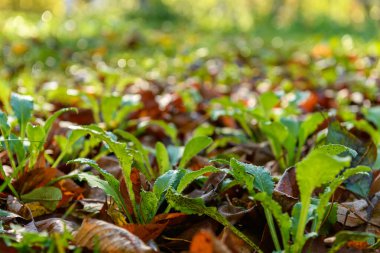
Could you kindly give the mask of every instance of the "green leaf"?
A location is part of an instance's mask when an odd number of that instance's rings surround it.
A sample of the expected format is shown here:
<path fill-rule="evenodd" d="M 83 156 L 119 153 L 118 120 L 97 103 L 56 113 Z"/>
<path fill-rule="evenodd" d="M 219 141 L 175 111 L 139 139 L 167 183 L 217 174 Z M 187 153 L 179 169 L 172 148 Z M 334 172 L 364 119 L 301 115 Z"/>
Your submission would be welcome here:
<path fill-rule="evenodd" d="M 0 131 L 1 131 L 3 136 L 6 138 L 10 135 L 11 129 L 8 123 L 8 118 L 6 114 L 2 111 L 0 109 Z"/>
<path fill-rule="evenodd" d="M 228 172 L 230 174 L 231 174 L 240 185 L 246 186 L 246 187 L 249 192 L 249 193 L 253 194 L 254 186 L 254 180 L 255 180 L 253 175 L 247 173 L 244 165 L 240 165 L 240 162 L 233 158 L 231 159 L 230 160 L 230 164 L 229 164 L 231 168 Z"/>
<path fill-rule="evenodd" d="M 5 82 L 7 81 L 0 80 L 0 91 L 1 89 L 0 96 L 0 100 L 4 106 L 5 111 L 9 113 L 10 113 L 11 106 L 10 105 L 9 100 L 11 93 L 11 85 L 7 83 Z"/>
<path fill-rule="evenodd" d="M 271 139 L 281 144 L 286 140 L 289 133 L 287 128 L 282 124 L 279 122 L 265 121 L 267 122 L 261 122 L 260 126 L 261 130 L 268 138 L 269 139 Z"/>
<path fill-rule="evenodd" d="M 334 243 L 332 247 L 329 251 L 329 253 L 333 253 L 337 252 L 341 248 L 349 241 L 374 242 L 371 244 L 374 244 L 379 241 L 379 238 L 374 234 L 364 232 L 352 231 L 340 231 L 335 235 L 335 239 Z"/>
<path fill-rule="evenodd" d="M 285 117 L 287 118 L 281 118 L 281 122 L 287 129 L 289 134 L 287 136 L 283 144 L 287 152 L 286 156 L 287 160 L 287 166 L 291 166 L 294 165 L 295 161 L 295 154 L 296 148 L 297 138 L 299 135 L 299 131 L 300 125 L 299 121 L 295 119 L 290 117 Z"/>
<path fill-rule="evenodd" d="M 133 157 L 130 150 L 127 149 L 127 145 L 126 143 L 122 143 L 115 140 L 109 135 L 104 131 L 98 128 L 94 128 L 93 126 L 84 126 L 82 127 L 74 127 L 72 128 L 76 131 L 81 131 L 89 134 L 105 142 L 109 147 L 111 151 L 115 153 L 115 155 L 118 159 L 123 170 L 124 171 L 129 172 L 128 174 L 130 175 L 131 168 L 133 159 Z M 129 181 L 131 180 L 126 180 Z"/>
<path fill-rule="evenodd" d="M 156 158 L 159 170 L 159 175 L 161 175 L 165 173 L 171 169 L 172 167 L 170 163 L 169 155 L 167 150 L 163 143 L 159 142 L 157 142 L 155 147 L 156 153 Z"/>
<path fill-rule="evenodd" d="M 283 242 L 285 252 L 288 252 L 288 246 L 290 239 L 290 231 L 292 224 L 291 218 L 289 216 L 286 212 L 282 213 L 282 207 L 269 195 L 265 192 L 261 192 L 254 195 L 254 199 L 258 201 L 262 204 L 264 208 L 268 209 L 270 211 L 277 222 L 279 226 L 281 235 Z"/>
<path fill-rule="evenodd" d="M 251 186 L 250 179 L 247 180 L 247 175 L 253 176 L 253 187 L 258 190 L 262 192 L 266 192 L 270 196 L 272 195 L 274 187 L 274 183 L 270 174 L 265 168 L 261 166 L 257 166 L 250 164 L 244 163 L 232 158 L 230 161 L 230 165 L 232 169 L 231 172 L 232 174 L 238 181 L 246 183 L 249 188 Z M 247 190 L 252 190 L 251 188 Z"/>
<path fill-rule="evenodd" d="M 121 199 L 119 193 L 119 189 L 115 189 L 114 186 L 110 185 L 110 183 L 105 180 L 101 179 L 97 176 L 93 175 L 89 173 L 79 173 L 75 176 L 81 181 L 86 181 L 90 187 L 95 187 L 100 189 L 104 191 L 106 195 L 111 196 L 114 200 L 118 206 L 120 208 L 125 210 Z"/>
<path fill-rule="evenodd" d="M 214 131 L 215 131 L 215 127 L 209 124 L 203 124 L 199 126 L 193 131 L 193 137 L 204 136 L 209 136 L 213 135 Z"/>
<path fill-rule="evenodd" d="M 266 93 L 262 93 L 259 97 L 259 101 L 264 113 L 264 114 L 268 114 L 268 112 L 270 112 L 272 108 L 278 104 L 279 100 L 275 93 L 271 92 L 264 92 Z"/>
<path fill-rule="evenodd" d="M 296 165 L 296 177 L 299 187 L 301 195 L 301 199 L 310 197 L 315 188 L 319 187 L 323 184 L 327 183 L 333 180 L 345 166 L 349 166 L 351 160 L 350 157 L 343 157 L 333 156 L 326 153 L 322 150 L 318 149 L 314 149 L 309 155 Z"/>
<path fill-rule="evenodd" d="M 154 192 L 146 191 L 142 190 L 140 193 L 141 197 L 140 209 L 145 223 L 149 224 L 156 214 L 158 207 L 159 200 Z"/>
<path fill-rule="evenodd" d="M 126 148 L 127 144 L 116 141 L 111 136 L 101 129 L 95 126 L 87 126 L 85 127 L 75 127 L 76 130 L 85 132 L 105 142 L 118 159 L 120 163 L 122 170 L 124 179 L 127 187 L 134 212 L 135 216 L 138 217 L 138 213 L 136 207 L 137 205 L 133 189 L 133 186 L 130 177 L 132 168 L 133 158 L 132 152 Z M 150 175 L 145 175 L 149 178 Z"/>
<path fill-rule="evenodd" d="M 361 139 L 349 132 L 344 128 L 337 122 L 334 122 L 329 125 L 326 143 L 340 144 L 350 148 L 356 151 L 357 155 L 352 159 L 351 166 L 354 167 L 361 165 L 368 166 L 372 168 L 376 161 L 377 155 L 377 148 L 372 140 L 365 141 Z M 349 190 L 363 197 L 367 197 L 373 177 L 371 173 L 366 175 L 356 175 L 348 179 L 345 183 L 345 187 Z"/>
<path fill-rule="evenodd" d="M 296 164 L 296 178 L 300 191 L 300 195 L 302 208 L 300 212 L 299 221 L 295 238 L 294 251 L 298 252 L 298 251 L 302 250 L 303 246 L 307 239 L 307 238 L 304 234 L 305 229 L 308 219 L 309 206 L 311 202 L 311 197 L 314 190 L 322 185 L 331 181 L 341 172 L 344 167 L 349 166 L 352 157 L 340 157 L 327 154 L 324 150 L 314 149 L 300 162 Z"/>
<path fill-rule="evenodd" d="M 27 126 L 26 131 L 29 142 L 30 142 L 29 147 L 29 152 L 30 156 L 29 161 L 29 167 L 32 168 L 35 164 L 37 160 L 39 154 L 43 147 L 46 134 L 43 127 L 38 125 L 34 126 L 28 122 Z"/>
<path fill-rule="evenodd" d="M 148 153 L 144 148 L 142 144 L 135 136 L 128 132 L 121 130 L 117 129 L 114 133 L 131 142 L 132 142 L 139 155 L 141 156 L 143 163 L 145 167 L 149 171 L 144 172 L 144 174 L 145 174 L 149 173 L 151 178 L 153 176 L 153 172 L 151 167 L 149 158 Z"/>
<path fill-rule="evenodd" d="M 15 153 L 19 164 L 23 163 L 26 158 L 26 153 L 23 142 L 21 141 L 19 137 L 11 133 L 8 139 L 9 144 L 10 148 L 12 151 L 12 153 Z"/>
<path fill-rule="evenodd" d="M 369 167 L 365 166 L 357 166 L 356 168 L 352 168 L 348 169 L 345 170 L 342 175 L 340 175 L 332 180 L 330 184 L 326 187 L 323 193 L 319 195 L 319 199 L 320 199 L 316 212 L 316 217 L 315 232 L 318 232 L 319 229 L 322 224 L 324 217 L 325 217 L 326 207 L 328 204 L 330 199 L 336 190 L 339 186 L 341 184 L 350 177 L 357 174 L 361 173 L 370 172 L 371 170 Z"/>
<path fill-rule="evenodd" d="M 179 211 L 187 214 L 206 215 L 217 221 L 223 225 L 227 227 L 234 233 L 242 239 L 255 250 L 258 252 L 262 252 L 259 247 L 246 236 L 231 224 L 229 222 L 226 218 L 219 213 L 216 207 L 206 207 L 202 199 L 200 198 L 189 198 L 182 195 L 175 191 L 170 187 L 166 195 L 167 200 L 172 207 Z"/>
<path fill-rule="evenodd" d="M 296 236 L 297 229 L 299 225 L 299 220 L 301 212 L 302 206 L 300 202 L 298 202 L 293 206 L 291 216 L 292 214 L 291 221 L 292 219 L 292 223 L 291 232 L 292 236 Z M 315 201 L 314 202 L 312 198 L 312 202 L 309 206 L 307 214 L 307 223 L 312 220 L 316 218 L 315 215 L 314 215 L 317 208 Z"/>
<path fill-rule="evenodd" d="M 365 115 L 367 119 L 375 124 L 378 130 L 380 129 L 380 106 L 373 106 L 375 107 L 368 108 L 368 110 Z"/>
<path fill-rule="evenodd" d="M 111 174 L 107 171 L 99 167 L 99 165 L 93 160 L 86 158 L 76 158 L 78 159 L 71 160 L 66 163 L 69 164 L 77 163 L 81 164 L 85 164 L 92 167 L 93 168 L 98 171 L 115 191 L 118 191 L 120 186 L 120 182 Z"/>
<path fill-rule="evenodd" d="M 321 113 L 317 112 L 319 113 L 309 114 L 301 124 L 299 134 L 298 141 L 300 149 L 304 144 L 308 136 L 316 131 L 318 127 L 325 119 L 325 115 Z"/>
<path fill-rule="evenodd" d="M 29 96 L 26 96 L 15 93 L 11 93 L 11 104 L 12 110 L 13 110 L 20 125 L 21 131 L 21 135 L 22 139 L 24 137 L 26 125 L 32 116 L 33 108 L 33 98 Z"/>
<path fill-rule="evenodd" d="M 196 179 L 206 173 L 211 173 L 209 172 L 215 173 L 220 171 L 219 169 L 213 166 L 207 166 L 203 168 L 196 171 L 187 172 L 182 178 L 179 183 L 177 190 L 180 194 L 184 189 Z"/>
<path fill-rule="evenodd" d="M 117 112 L 120 105 L 121 105 L 122 99 L 121 97 L 112 96 L 108 96 L 102 98 L 100 106 L 103 119 L 107 126 L 113 126 L 113 122 L 111 122 L 115 119 L 116 115 L 116 111 Z"/>
<path fill-rule="evenodd" d="M 353 157 L 355 157 L 357 154 L 358 153 L 354 150 L 348 147 L 338 144 L 330 144 L 326 145 L 322 145 L 317 147 L 316 149 L 326 154 L 334 156 L 342 154 L 345 152 L 347 152 Z"/>
<path fill-rule="evenodd" d="M 21 200 L 25 202 L 32 202 L 37 201 L 39 202 L 48 209 L 54 211 L 57 206 L 59 202 L 62 198 L 62 194 L 59 188 L 53 187 L 47 186 L 49 187 L 45 187 L 37 188 L 26 194 L 22 195 L 21 196 Z"/>
<path fill-rule="evenodd" d="M 78 113 L 78 109 L 73 107 L 69 108 L 63 108 L 57 111 L 46 120 L 44 127 L 45 133 L 47 134 L 49 133 L 52 126 L 55 120 L 64 113 L 66 112 L 73 111 L 77 113 Z"/>
<path fill-rule="evenodd" d="M 180 168 L 185 168 L 186 164 L 197 154 L 207 147 L 212 143 L 212 139 L 209 137 L 204 136 L 200 136 L 198 137 L 192 138 L 185 146 L 185 147 L 182 158 L 179 165 Z"/>
<path fill-rule="evenodd" d="M 372 141 L 365 142 L 349 132 L 344 128 L 340 126 L 339 122 L 334 122 L 329 125 L 326 143 L 331 144 L 338 144 L 343 145 L 356 151 L 358 155 L 353 158 L 352 162 L 352 166 L 364 165 L 367 166 L 372 167 L 376 159 L 377 152 L 376 147 Z"/>
<path fill-rule="evenodd" d="M 171 187 L 175 189 L 177 188 L 179 183 L 182 178 L 186 173 L 186 170 L 182 169 L 178 170 L 170 170 L 156 179 L 156 180 L 153 187 L 153 191 L 161 203 L 163 199 L 163 196 L 170 187 Z"/>

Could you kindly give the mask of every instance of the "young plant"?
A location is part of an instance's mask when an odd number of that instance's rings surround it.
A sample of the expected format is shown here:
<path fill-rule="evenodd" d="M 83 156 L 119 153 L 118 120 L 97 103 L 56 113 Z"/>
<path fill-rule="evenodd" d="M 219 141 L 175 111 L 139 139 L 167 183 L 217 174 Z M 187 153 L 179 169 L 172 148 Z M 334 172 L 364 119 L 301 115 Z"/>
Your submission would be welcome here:
<path fill-rule="evenodd" d="M 253 196 L 254 200 L 260 201 L 264 208 L 267 220 L 275 246 L 277 252 L 279 245 L 275 231 L 270 216 L 268 220 L 269 214 L 274 217 L 279 226 L 282 239 L 282 249 L 286 252 L 300 252 L 308 238 L 317 236 L 319 230 L 326 215 L 326 208 L 332 195 L 340 184 L 353 175 L 370 171 L 370 168 L 363 166 L 359 166 L 355 168 L 347 169 L 342 173 L 343 169 L 350 165 L 351 156 L 338 156 L 348 151 L 353 155 L 356 153 L 344 146 L 331 144 L 319 147 L 310 152 L 303 160 L 296 165 L 296 178 L 300 191 L 300 202 L 293 207 L 292 216 L 282 212 L 281 206 L 272 198 L 270 190 L 273 186 L 273 182 L 267 176 L 263 177 L 267 172 L 261 168 L 261 173 L 253 172 L 254 166 L 249 164 L 245 164 L 232 160 L 231 165 L 232 169 L 230 173 L 239 183 L 244 182 L 248 190 Z M 319 195 L 317 199 L 313 199 L 312 195 L 315 189 L 324 185 L 324 192 Z M 310 220 L 312 221 L 311 228 L 309 232 L 305 235 L 306 227 Z M 259 193 L 254 193 L 253 189 L 259 190 Z"/>
<path fill-rule="evenodd" d="M 32 117 L 33 111 L 33 101 L 30 97 L 24 96 L 14 93 L 11 94 L 11 108 L 13 111 L 19 125 L 20 130 L 19 134 L 13 132 L 13 127 L 10 123 L 7 115 L 0 110 L 0 131 L 2 138 L 2 143 L 3 147 L 7 152 L 13 172 L 10 176 L 6 176 L 5 172 L 1 163 L 0 164 L 0 169 L 5 182 L 0 187 L 0 192 L 2 192 L 6 186 L 8 187 L 16 197 L 20 197 L 12 185 L 11 181 L 22 175 L 27 164 L 30 170 L 34 169 L 37 159 L 42 151 L 53 123 L 60 115 L 68 111 L 75 111 L 75 108 L 65 108 L 56 112 L 47 119 L 44 126 L 38 125 L 34 125 L 29 122 Z M 13 159 L 15 155 L 17 159 Z"/>
<path fill-rule="evenodd" d="M 189 184 L 198 177 L 208 172 L 215 172 L 217 169 L 213 167 L 207 167 L 199 171 L 189 171 L 184 169 L 187 163 L 198 153 L 211 144 L 212 140 L 211 138 L 203 136 L 196 137 L 190 140 L 185 146 L 178 170 L 173 170 L 170 164 L 169 159 L 168 152 L 163 144 L 158 144 L 158 154 L 161 157 L 156 157 L 161 167 L 160 171 L 164 173 L 155 180 L 152 192 L 141 191 L 142 200 L 141 203 L 137 203 L 130 178 L 133 163 L 147 178 L 153 179 L 155 176 L 150 166 L 147 152 L 139 140 L 132 135 L 124 131 L 118 130 L 114 132 L 120 136 L 134 144 L 130 149 L 126 143 L 115 140 L 115 136 L 95 126 L 87 126 L 83 127 L 73 127 L 73 134 L 80 136 L 84 134 L 89 134 L 96 138 L 105 142 L 110 150 L 118 159 L 121 165 L 124 179 L 127 187 L 133 210 L 133 215 L 137 220 L 138 223 L 147 223 L 154 217 L 163 201 L 165 193 L 170 186 L 176 188 L 180 186 L 181 191 Z M 101 169 L 94 161 L 82 158 L 70 162 L 80 163 L 89 165 L 97 170 L 104 178 L 104 180 L 85 173 L 75 174 L 71 176 L 86 180 L 90 186 L 101 188 L 110 196 L 114 199 L 120 210 L 124 212 L 130 222 L 134 222 L 134 220 L 127 210 L 127 206 L 120 194 L 120 182 L 110 174 Z M 167 212 L 171 209 L 168 206 Z"/>

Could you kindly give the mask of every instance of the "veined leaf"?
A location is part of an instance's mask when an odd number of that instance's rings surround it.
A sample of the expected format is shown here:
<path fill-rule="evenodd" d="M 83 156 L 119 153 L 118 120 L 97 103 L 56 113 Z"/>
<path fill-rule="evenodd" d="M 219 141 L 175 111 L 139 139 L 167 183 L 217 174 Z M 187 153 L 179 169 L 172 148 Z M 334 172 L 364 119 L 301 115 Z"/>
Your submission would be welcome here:
<path fill-rule="evenodd" d="M 177 191 L 180 193 L 190 184 L 197 178 L 201 176 L 206 173 L 212 172 L 215 173 L 220 171 L 220 170 L 213 166 L 207 166 L 203 168 L 196 171 L 187 172 L 181 179 L 177 188 Z"/>
<path fill-rule="evenodd" d="M 79 246 L 88 248 L 94 251 L 99 250 L 99 252 L 120 252 L 127 253 L 131 252 L 140 253 L 152 253 L 155 251 L 148 246 L 136 236 L 125 229 L 110 223 L 100 220 L 86 218 L 83 221 L 81 226 L 75 236 L 74 240 L 75 244 Z"/>
<path fill-rule="evenodd" d="M 50 186 L 46 187 L 37 188 L 26 194 L 22 195 L 21 196 L 21 200 L 25 202 L 32 202 L 37 201 L 39 202 L 48 209 L 50 210 L 54 210 L 57 206 L 59 202 L 62 198 L 62 194 L 60 190 L 58 188 L 54 187 L 48 187 Z"/>
<path fill-rule="evenodd" d="M 159 174 L 161 175 L 165 173 L 171 169 L 171 166 L 168 152 L 166 148 L 163 143 L 159 142 L 157 142 L 155 147 L 156 153 L 156 158 L 159 169 Z"/>
<path fill-rule="evenodd" d="M 344 167 L 349 166 L 351 160 L 350 157 L 342 157 L 334 156 L 327 154 L 323 151 L 318 149 L 314 149 L 309 155 L 296 165 L 296 176 L 297 182 L 299 186 L 301 195 L 301 199 L 306 197 L 310 197 L 314 189 L 321 186 L 325 183 L 332 181 L 339 173 Z"/>
<path fill-rule="evenodd" d="M 353 157 L 355 157 L 357 154 L 358 153 L 354 150 L 350 148 L 340 144 L 329 144 L 327 145 L 322 145 L 317 147 L 316 149 L 326 154 L 334 156 L 339 155 L 347 151 Z"/>
<path fill-rule="evenodd" d="M 119 191 L 114 189 L 114 187 L 110 185 L 110 183 L 105 180 L 101 179 L 98 177 L 94 175 L 87 173 L 79 173 L 75 176 L 81 181 L 85 180 L 91 188 L 92 187 L 96 187 L 102 189 L 105 193 L 107 195 L 112 197 L 118 206 L 120 208 L 126 210 L 123 204 L 119 194 Z"/>
<path fill-rule="evenodd" d="M 179 166 L 181 168 L 185 168 L 186 164 L 197 154 L 201 151 L 206 148 L 212 143 L 212 139 L 209 137 L 204 136 L 200 136 L 198 137 L 192 138 L 185 146 L 184 152 L 181 160 Z"/>
<path fill-rule="evenodd" d="M 227 171 L 228 173 L 232 175 L 237 182 L 241 185 L 242 185 L 246 186 L 247 190 L 251 193 L 253 193 L 254 189 L 254 176 L 250 174 L 247 173 L 244 166 L 239 164 L 237 160 L 233 159 L 230 159 L 229 166 L 230 164 L 231 169 Z"/>
<path fill-rule="evenodd" d="M 140 192 L 141 198 L 140 208 L 143 219 L 146 224 L 150 223 L 156 214 L 158 208 L 159 200 L 154 192 L 141 190 L 143 191 Z"/>
<path fill-rule="evenodd" d="M 189 198 L 182 195 L 175 191 L 170 187 L 166 195 L 166 198 L 170 205 L 177 210 L 184 213 L 189 214 L 206 215 L 217 221 L 223 225 L 227 227 L 238 236 L 242 239 L 255 250 L 258 252 L 262 252 L 259 247 L 246 236 L 231 224 L 229 222 L 226 218 L 219 213 L 216 207 L 206 207 L 202 199 L 200 198 Z"/>
<path fill-rule="evenodd" d="M 136 207 L 137 205 L 133 189 L 133 186 L 130 178 L 132 167 L 133 160 L 133 156 L 126 146 L 126 143 L 122 143 L 114 140 L 112 137 L 102 130 L 100 128 L 91 126 L 85 127 L 76 127 L 75 130 L 83 131 L 103 141 L 108 145 L 112 152 L 114 152 L 120 163 L 122 169 L 124 180 L 125 180 L 129 195 L 133 208 L 134 213 L 137 218 L 138 216 Z"/>
<path fill-rule="evenodd" d="M 232 158 L 230 161 L 230 165 L 232 169 L 231 173 L 240 181 L 248 183 L 250 187 L 250 182 L 246 180 L 247 174 L 253 176 L 253 187 L 258 190 L 262 192 L 266 192 L 270 196 L 272 195 L 274 187 L 274 183 L 270 174 L 265 168 L 261 166 L 257 166 L 250 164 L 244 163 Z"/>
<path fill-rule="evenodd" d="M 186 170 L 182 169 L 178 169 L 180 170 L 170 170 L 156 179 L 156 180 L 153 187 L 153 191 L 156 195 L 158 199 L 159 199 L 161 203 L 163 199 L 163 194 L 171 187 L 175 189 L 177 188 L 179 183 L 182 178 L 186 173 Z"/>
<path fill-rule="evenodd" d="M 76 158 L 78 159 L 71 160 L 66 163 L 69 164 L 77 163 L 81 164 L 85 164 L 97 170 L 104 178 L 115 191 L 118 191 L 120 186 L 120 183 L 113 175 L 101 168 L 99 166 L 95 161 L 87 158 Z"/>
<path fill-rule="evenodd" d="M 141 156 L 145 166 L 148 170 L 147 172 L 142 172 L 145 174 L 149 173 L 149 176 L 152 177 L 154 176 L 153 173 L 150 163 L 148 155 L 148 153 L 144 148 L 141 142 L 133 135 L 125 131 L 124 131 L 118 129 L 114 131 L 116 132 L 115 133 L 125 139 L 132 142 L 134 144 L 135 148 Z"/>
<path fill-rule="evenodd" d="M 315 188 L 322 186 L 322 185 L 331 181 L 341 172 L 343 168 L 349 166 L 352 157 L 341 157 L 329 155 L 324 150 L 315 149 L 309 153 L 307 157 L 300 162 L 296 164 L 296 178 L 300 191 L 301 205 L 302 205 L 299 218 L 299 223 L 297 227 L 297 232 L 295 238 L 295 242 L 293 250 L 297 252 L 301 250 L 307 239 L 304 234 L 305 228 L 307 223 L 309 207 L 311 200 L 311 196 Z"/>

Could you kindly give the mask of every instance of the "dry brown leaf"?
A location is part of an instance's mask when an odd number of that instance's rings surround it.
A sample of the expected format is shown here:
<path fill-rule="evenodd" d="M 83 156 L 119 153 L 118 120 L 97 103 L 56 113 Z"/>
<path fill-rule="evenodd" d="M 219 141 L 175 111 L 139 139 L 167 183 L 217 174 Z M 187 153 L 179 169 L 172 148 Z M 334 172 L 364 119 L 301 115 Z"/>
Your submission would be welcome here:
<path fill-rule="evenodd" d="M 373 233 L 377 235 L 380 235 L 380 192 L 377 192 L 371 201 L 371 204 L 367 210 L 368 211 L 368 215 L 369 223 L 368 223 L 366 228 L 366 232 Z"/>
<path fill-rule="evenodd" d="M 168 223 L 165 223 L 161 224 L 127 224 L 122 227 L 126 229 L 130 232 L 137 236 L 142 240 L 147 243 L 149 240 L 153 240 L 160 236 L 163 231 L 166 227 Z"/>
<path fill-rule="evenodd" d="M 243 240 L 234 233 L 229 229 L 225 227 L 219 236 L 220 241 L 224 243 L 233 253 L 248 253 L 252 252 L 252 248 Z"/>
<path fill-rule="evenodd" d="M 226 245 L 224 245 L 221 241 L 217 239 L 211 231 L 207 230 L 200 230 L 193 238 L 190 247 L 190 253 L 227 253 L 231 252 Z"/>
<path fill-rule="evenodd" d="M 362 200 L 358 200 L 351 202 L 346 202 L 339 204 L 338 203 L 337 217 L 337 221 L 342 224 L 348 227 L 355 227 L 365 223 L 365 222 L 366 221 L 362 220 L 367 218 L 367 210 L 368 204 L 365 200 L 361 199 Z"/>
<path fill-rule="evenodd" d="M 107 222 L 101 220 L 86 218 L 83 222 L 76 235 L 74 240 L 76 245 L 87 248 L 91 249 L 95 249 L 97 247 L 95 245 L 99 245 L 100 252 L 119 253 L 149 253 L 154 252 L 153 249 L 148 246 L 140 239 L 136 236 L 131 233 L 127 230 Z M 100 242 L 97 244 L 96 242 Z"/>
<path fill-rule="evenodd" d="M 76 223 L 59 218 L 49 218 L 51 219 L 47 219 L 36 222 L 34 222 L 34 224 L 37 228 L 39 232 L 46 231 L 50 234 L 51 233 L 57 233 L 61 234 L 65 231 L 72 232 L 76 230 L 79 227 Z"/>

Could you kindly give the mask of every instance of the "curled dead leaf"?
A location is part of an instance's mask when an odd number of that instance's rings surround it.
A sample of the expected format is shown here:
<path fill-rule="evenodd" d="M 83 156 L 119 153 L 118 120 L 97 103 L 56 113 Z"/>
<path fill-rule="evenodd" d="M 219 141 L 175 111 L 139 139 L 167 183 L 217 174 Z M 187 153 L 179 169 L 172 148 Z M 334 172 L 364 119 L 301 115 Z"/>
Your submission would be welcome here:
<path fill-rule="evenodd" d="M 107 222 L 101 220 L 86 218 L 83 222 L 76 235 L 74 240 L 76 245 L 87 248 L 91 249 L 95 249 L 99 245 L 100 252 L 104 252 L 135 253 L 149 253 L 154 252 L 153 249 L 148 246 L 140 239 L 136 236 L 131 233 L 127 230 Z"/>

